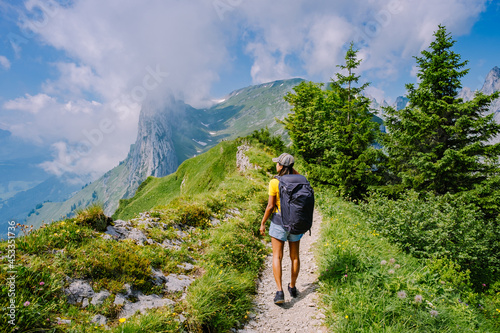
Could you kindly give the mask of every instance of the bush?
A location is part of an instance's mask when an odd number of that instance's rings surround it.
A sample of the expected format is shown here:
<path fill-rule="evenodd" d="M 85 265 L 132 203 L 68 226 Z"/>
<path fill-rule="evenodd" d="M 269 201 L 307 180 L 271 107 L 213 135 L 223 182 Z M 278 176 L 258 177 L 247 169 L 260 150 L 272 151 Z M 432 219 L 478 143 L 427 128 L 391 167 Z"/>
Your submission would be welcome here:
<path fill-rule="evenodd" d="M 239 274 L 234 271 L 221 268 L 213 268 L 208 271 L 200 278 L 196 280 L 190 288 L 187 298 L 190 312 L 193 317 L 189 319 L 189 324 L 191 331 L 216 332 L 226 332 L 231 328 L 238 325 L 243 317 L 251 310 L 252 304 L 252 293 L 254 293 L 253 273 Z"/>
<path fill-rule="evenodd" d="M 58 222 L 54 222 L 48 225 L 44 225 L 39 229 L 35 230 L 23 237 L 19 237 L 17 241 L 18 249 L 28 254 L 39 254 L 45 251 L 49 251 L 53 249 L 61 249 L 72 246 L 78 246 L 88 241 L 93 234 L 95 232 L 88 227 L 76 224 L 74 219 L 70 219 Z"/>
<path fill-rule="evenodd" d="M 92 204 L 92 205 L 82 210 L 78 211 L 75 219 L 78 224 L 88 226 L 97 231 L 106 231 L 107 225 L 111 223 L 112 219 L 106 216 L 101 205 L 97 204 Z"/>
<path fill-rule="evenodd" d="M 97 238 L 83 246 L 73 250 L 68 251 L 68 255 L 75 259 L 65 262 L 64 272 L 74 278 L 79 278 L 92 279 L 97 286 L 106 288 L 111 291 L 115 292 L 119 290 L 113 290 L 115 285 L 121 285 L 124 283 L 130 283 L 139 289 L 146 290 L 151 288 L 150 278 L 151 272 L 151 261 L 146 257 L 140 254 L 139 247 L 131 242 L 112 242 Z M 110 285 L 113 280 L 120 281 L 120 284 Z"/>
<path fill-rule="evenodd" d="M 266 146 L 274 150 L 274 153 L 280 153 L 284 151 L 286 147 L 284 142 L 283 141 L 280 137 L 271 135 L 267 126 L 266 127 L 265 129 L 255 130 L 249 137 L 249 138 L 254 139 Z"/>
<path fill-rule="evenodd" d="M 409 253 L 419 258 L 443 258 L 448 257 L 461 266 L 462 270 L 470 270 L 470 275 L 476 287 L 484 283 L 490 283 L 492 278 L 500 271 L 499 261 L 500 253 L 495 250 L 500 239 L 500 232 L 495 221 L 487 220 L 476 206 L 451 195 L 437 196 L 430 194 L 422 196 L 413 191 L 408 191 L 404 199 L 390 200 L 383 196 L 376 194 L 372 195 L 363 207 L 368 216 L 368 221 L 383 235 Z"/>

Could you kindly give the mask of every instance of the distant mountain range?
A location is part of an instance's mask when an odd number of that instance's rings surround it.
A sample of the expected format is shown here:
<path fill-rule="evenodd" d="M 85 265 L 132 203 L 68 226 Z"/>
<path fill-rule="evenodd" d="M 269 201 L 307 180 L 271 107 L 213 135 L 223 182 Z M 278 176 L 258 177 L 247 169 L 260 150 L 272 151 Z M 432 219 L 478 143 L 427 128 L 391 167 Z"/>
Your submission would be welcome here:
<path fill-rule="evenodd" d="M 287 138 L 284 128 L 274 119 L 283 119 L 290 110 L 290 105 L 282 98 L 302 81 L 302 78 L 277 81 L 248 87 L 234 91 L 217 104 L 208 109 L 196 109 L 178 100 L 170 99 L 160 102 L 148 102 L 143 105 L 140 116 L 136 142 L 130 148 L 128 156 L 114 168 L 95 181 L 85 186 L 77 185 L 70 185 L 62 179 L 50 178 L 35 165 L 41 162 L 41 157 L 34 163 L 26 163 L 24 168 L 31 168 L 35 176 L 38 169 L 39 177 L 34 177 L 31 185 L 25 182 L 23 190 L 8 196 L 3 191 L 5 197 L 0 199 L 0 213 L 1 223 L 14 219 L 38 226 L 44 221 L 48 222 L 72 215 L 77 210 L 97 202 L 103 204 L 106 213 L 110 215 L 117 209 L 119 200 L 132 197 L 141 182 L 149 176 L 161 177 L 173 173 L 183 161 L 207 150 L 223 139 L 231 139 L 249 134 L 255 130 L 268 127 L 272 133 L 279 134 Z M 489 72 L 481 91 L 487 94 L 500 90 L 500 69 L 496 67 Z M 401 110 L 406 106 L 408 99 L 400 95 L 391 106 Z M 500 122 L 500 100 L 496 100 L 490 111 L 495 113 L 495 119 Z M 474 92 L 465 87 L 459 95 L 467 101 L 474 96 Z M 379 102 L 372 98 L 372 108 L 378 109 L 390 105 L 385 101 Z M 9 137 L 8 132 L 0 131 L 0 144 Z M 0 177 L 0 188 L 6 184 L 4 179 Z M 11 158 L 8 163 L 23 163 Z M 5 163 L 1 163 L 0 168 L 5 167 Z M 33 152 L 33 156 L 40 155 Z"/>

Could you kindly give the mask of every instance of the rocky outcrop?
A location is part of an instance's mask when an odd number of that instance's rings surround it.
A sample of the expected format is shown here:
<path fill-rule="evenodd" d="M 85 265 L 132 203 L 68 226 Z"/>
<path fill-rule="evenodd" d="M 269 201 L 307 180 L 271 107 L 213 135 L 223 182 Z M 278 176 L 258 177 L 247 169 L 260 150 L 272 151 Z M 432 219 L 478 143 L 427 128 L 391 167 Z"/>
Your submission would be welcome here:
<path fill-rule="evenodd" d="M 183 107 L 184 103 L 171 101 L 169 108 L 165 109 L 152 102 L 144 103 L 139 118 L 138 132 L 136 142 L 132 145 L 128 156 L 126 162 L 129 172 L 127 180 L 128 182 L 128 188 L 125 197 L 129 197 L 134 194 L 139 184 L 149 176 L 162 177 L 174 172 L 178 166 L 178 162 L 172 138 L 172 113 L 178 112 Z"/>
<path fill-rule="evenodd" d="M 484 94 L 492 94 L 493 92 L 500 91 L 500 68 L 496 66 L 488 73 L 488 74 L 481 90 Z"/>

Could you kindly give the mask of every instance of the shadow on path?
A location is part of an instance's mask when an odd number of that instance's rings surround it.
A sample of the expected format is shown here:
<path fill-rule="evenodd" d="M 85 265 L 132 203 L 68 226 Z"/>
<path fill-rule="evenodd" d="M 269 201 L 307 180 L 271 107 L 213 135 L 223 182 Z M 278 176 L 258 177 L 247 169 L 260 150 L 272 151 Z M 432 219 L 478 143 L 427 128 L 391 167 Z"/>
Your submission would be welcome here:
<path fill-rule="evenodd" d="M 298 290 L 298 297 L 294 298 L 293 298 L 288 294 L 290 301 L 284 303 L 281 307 L 285 309 L 291 309 L 296 303 L 300 302 L 305 299 L 308 295 L 315 292 L 318 287 L 317 283 L 317 279 L 316 281 L 306 284 L 308 286 L 303 290 Z M 285 293 L 288 293 L 287 287 L 284 288 Z"/>

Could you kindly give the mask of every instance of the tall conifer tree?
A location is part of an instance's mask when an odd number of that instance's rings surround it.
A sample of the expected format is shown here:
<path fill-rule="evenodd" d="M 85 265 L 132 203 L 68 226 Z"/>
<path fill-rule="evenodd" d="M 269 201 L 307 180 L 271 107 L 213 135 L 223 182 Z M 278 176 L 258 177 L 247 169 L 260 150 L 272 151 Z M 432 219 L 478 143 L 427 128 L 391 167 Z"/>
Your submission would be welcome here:
<path fill-rule="evenodd" d="M 405 188 L 411 188 L 421 191 L 430 191 L 440 194 L 449 193 L 457 193 L 470 190 L 487 179 L 499 175 L 500 144 L 491 144 L 491 139 L 500 134 L 500 125 L 495 122 L 492 114 L 486 115 L 489 106 L 493 100 L 499 97 L 499 92 L 487 96 L 477 91 L 473 100 L 465 102 L 457 96 L 462 87 L 460 79 L 467 74 L 468 69 L 464 69 L 468 61 L 461 61 L 460 55 L 450 50 L 455 43 L 444 26 L 440 25 L 434 35 L 435 39 L 428 50 L 424 50 L 416 60 L 419 70 L 417 76 L 420 81 L 416 87 L 412 84 L 407 84 L 409 103 L 407 107 L 399 111 L 392 108 L 386 108 L 386 126 L 389 133 L 385 138 L 385 147 L 391 161 L 389 166 L 397 180 Z"/>
<path fill-rule="evenodd" d="M 303 82 L 294 88 L 295 93 L 289 93 L 285 98 L 293 107 L 291 112 L 284 122 L 292 140 L 295 149 L 304 159 L 308 164 L 308 171 L 311 178 L 321 183 L 333 185 L 338 188 L 339 194 L 346 197 L 359 198 L 363 196 L 368 186 L 376 183 L 379 178 L 373 168 L 380 153 L 373 147 L 380 126 L 374 121 L 370 108 L 370 101 L 360 94 L 368 83 L 355 87 L 360 77 L 353 73 L 361 61 L 356 58 L 357 52 L 351 43 L 350 47 L 345 56 L 345 64 L 339 66 L 342 70 L 347 71 L 347 75 L 338 72 L 326 90 L 322 89 L 324 84 L 309 83 Z"/>

